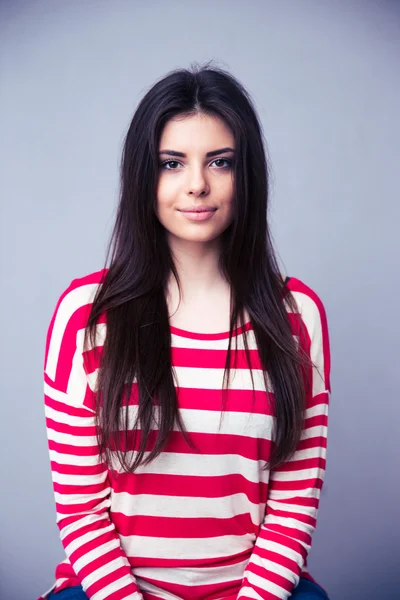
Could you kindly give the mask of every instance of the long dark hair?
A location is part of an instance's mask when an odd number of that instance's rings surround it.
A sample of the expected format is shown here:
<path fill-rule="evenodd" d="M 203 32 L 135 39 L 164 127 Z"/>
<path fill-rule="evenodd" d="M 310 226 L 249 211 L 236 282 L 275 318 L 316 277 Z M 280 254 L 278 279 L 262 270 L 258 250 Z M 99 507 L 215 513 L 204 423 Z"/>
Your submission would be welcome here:
<path fill-rule="evenodd" d="M 285 302 L 297 313 L 296 304 L 280 275 L 268 223 L 268 168 L 262 128 L 249 95 L 241 84 L 228 72 L 208 63 L 204 66 L 192 65 L 190 69 L 175 69 L 153 85 L 140 101 L 125 137 L 121 163 L 121 188 L 115 223 L 106 254 L 106 266 L 111 253 L 111 261 L 96 292 L 85 332 L 85 348 L 90 333 L 91 345 L 95 347 L 96 325 L 101 314 L 106 313 L 106 335 L 102 349 L 96 397 L 97 432 L 99 448 L 110 467 L 116 454 L 123 470 L 130 472 L 156 458 L 165 447 L 176 422 L 188 444 L 192 445 L 180 417 L 170 356 L 171 342 L 165 287 L 171 273 L 179 281 L 163 227 L 155 216 L 156 194 L 159 168 L 158 145 L 164 125 L 176 115 L 192 115 L 199 112 L 218 117 L 226 123 L 234 134 L 236 153 L 234 164 L 234 219 L 221 238 L 220 268 L 230 285 L 232 293 L 229 342 L 223 382 L 230 381 L 232 332 L 238 323 L 244 327 L 244 309 L 249 314 L 264 372 L 265 384 L 269 380 L 274 391 L 275 427 L 270 459 L 264 468 L 273 468 L 292 456 L 299 442 L 304 421 L 305 400 L 311 362 L 295 342 Z M 134 426 L 129 425 L 128 410 L 121 410 L 135 380 L 137 384 L 138 410 Z M 129 460 L 130 453 L 125 450 L 140 428 L 140 443 L 134 460 Z M 151 427 L 155 422 L 155 404 L 159 412 L 157 428 Z M 144 458 L 152 439 L 151 452 Z M 248 357 L 247 340 L 244 332 L 245 348 Z"/>

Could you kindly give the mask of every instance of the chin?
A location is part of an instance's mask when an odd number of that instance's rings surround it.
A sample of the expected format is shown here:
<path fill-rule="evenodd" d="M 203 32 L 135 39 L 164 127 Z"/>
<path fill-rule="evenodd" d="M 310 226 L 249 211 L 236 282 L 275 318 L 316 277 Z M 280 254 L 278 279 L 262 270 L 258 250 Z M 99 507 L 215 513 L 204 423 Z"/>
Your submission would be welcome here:
<path fill-rule="evenodd" d="M 183 242 L 194 243 L 207 243 L 211 242 L 220 237 L 221 232 L 206 232 L 188 233 L 185 235 L 182 231 L 178 232 L 173 231 L 169 230 L 168 235 L 176 239 Z"/>

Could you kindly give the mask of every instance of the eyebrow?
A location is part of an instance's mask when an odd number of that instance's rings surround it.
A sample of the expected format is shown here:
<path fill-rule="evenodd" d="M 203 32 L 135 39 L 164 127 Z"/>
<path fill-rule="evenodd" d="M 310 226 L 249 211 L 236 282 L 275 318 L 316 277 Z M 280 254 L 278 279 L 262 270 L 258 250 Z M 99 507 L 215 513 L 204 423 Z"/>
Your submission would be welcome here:
<path fill-rule="evenodd" d="M 221 149 L 211 151 L 206 153 L 206 157 L 211 157 L 215 156 L 219 154 L 230 152 L 234 153 L 236 151 L 230 147 L 226 147 Z M 187 155 L 184 153 L 165 149 L 167 150 L 162 150 L 158 153 L 159 155 L 164 154 L 165 154 L 178 157 L 186 158 Z"/>

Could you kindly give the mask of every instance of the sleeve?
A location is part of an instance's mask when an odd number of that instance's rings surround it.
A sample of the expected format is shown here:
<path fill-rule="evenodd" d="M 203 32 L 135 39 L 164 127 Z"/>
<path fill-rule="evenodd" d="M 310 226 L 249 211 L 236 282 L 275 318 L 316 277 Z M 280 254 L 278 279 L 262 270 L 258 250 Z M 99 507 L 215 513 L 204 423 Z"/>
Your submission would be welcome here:
<path fill-rule="evenodd" d="M 312 370 L 311 382 L 307 392 L 305 422 L 301 440 L 292 458 L 270 473 L 269 489 L 264 518 L 259 530 L 251 556 L 246 568 L 237 599 L 288 600 L 298 583 L 312 543 L 312 536 L 315 529 L 320 496 L 325 473 L 326 463 L 328 412 L 330 393 L 330 352 L 327 320 L 324 306 L 317 295 L 307 288 L 307 292 L 293 295 L 301 302 L 301 320 L 305 326 L 300 341 L 305 347 L 315 366 Z"/>
<path fill-rule="evenodd" d="M 75 279 L 59 298 L 47 331 L 44 364 L 44 397 L 47 435 L 56 509 L 56 517 L 62 543 L 73 570 L 88 597 L 93 600 L 143 600 L 126 555 L 121 548 L 119 536 L 109 516 L 110 498 L 110 488 L 107 468 L 99 455 L 96 439 L 92 392 L 85 369 L 83 355 L 84 316 L 87 312 L 87 303 L 82 302 L 85 287 L 77 286 Z"/>

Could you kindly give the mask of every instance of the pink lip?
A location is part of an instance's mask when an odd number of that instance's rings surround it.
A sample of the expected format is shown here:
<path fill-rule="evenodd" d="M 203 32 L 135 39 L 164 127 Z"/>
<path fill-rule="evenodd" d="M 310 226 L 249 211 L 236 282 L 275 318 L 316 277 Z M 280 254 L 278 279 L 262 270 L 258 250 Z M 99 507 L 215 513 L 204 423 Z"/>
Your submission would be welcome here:
<path fill-rule="evenodd" d="M 217 209 L 204 208 L 200 207 L 193 210 L 183 210 L 179 211 L 188 219 L 192 221 L 205 221 L 209 219 L 213 216 Z"/>
<path fill-rule="evenodd" d="M 204 212 L 213 211 L 217 210 L 213 207 L 206 205 L 199 205 L 197 206 L 193 206 L 189 208 L 184 209 L 180 209 L 181 212 Z"/>

